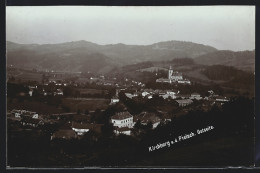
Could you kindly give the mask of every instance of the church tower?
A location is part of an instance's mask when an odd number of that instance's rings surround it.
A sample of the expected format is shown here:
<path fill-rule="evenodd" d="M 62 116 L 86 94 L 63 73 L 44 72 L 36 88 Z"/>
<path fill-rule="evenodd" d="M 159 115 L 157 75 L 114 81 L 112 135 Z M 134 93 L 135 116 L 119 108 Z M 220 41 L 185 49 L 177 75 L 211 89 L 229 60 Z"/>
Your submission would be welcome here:
<path fill-rule="evenodd" d="M 168 72 L 168 79 L 171 81 L 173 73 L 173 70 L 171 65 Z"/>

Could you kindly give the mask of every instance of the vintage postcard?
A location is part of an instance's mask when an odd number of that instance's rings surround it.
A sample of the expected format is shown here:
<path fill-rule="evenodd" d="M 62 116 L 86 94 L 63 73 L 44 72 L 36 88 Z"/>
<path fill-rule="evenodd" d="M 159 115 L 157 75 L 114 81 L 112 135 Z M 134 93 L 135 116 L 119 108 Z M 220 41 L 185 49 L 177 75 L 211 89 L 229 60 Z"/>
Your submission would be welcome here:
<path fill-rule="evenodd" d="M 6 6 L 6 42 L 7 126 L 7 168 L 123 168 L 148 168 L 209 167 L 254 167 L 255 66 L 255 6 L 113 6 Z"/>

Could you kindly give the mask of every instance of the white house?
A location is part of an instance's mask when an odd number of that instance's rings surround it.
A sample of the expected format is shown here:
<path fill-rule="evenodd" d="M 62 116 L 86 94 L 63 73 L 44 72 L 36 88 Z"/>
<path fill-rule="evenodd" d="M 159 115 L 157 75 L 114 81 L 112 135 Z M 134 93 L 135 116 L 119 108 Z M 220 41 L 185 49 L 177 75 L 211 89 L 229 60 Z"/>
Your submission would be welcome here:
<path fill-rule="evenodd" d="M 153 97 L 150 93 L 147 97 L 148 99 L 152 99 Z"/>
<path fill-rule="evenodd" d="M 189 80 L 185 79 L 183 80 L 178 80 L 178 83 L 183 84 L 191 84 L 191 82 Z"/>
<path fill-rule="evenodd" d="M 142 97 L 144 97 L 149 94 L 149 93 L 145 91 L 143 92 L 142 93 Z"/>
<path fill-rule="evenodd" d="M 13 113 L 15 114 L 15 118 L 21 118 L 21 114 L 17 112 Z"/>
<path fill-rule="evenodd" d="M 132 128 L 133 126 L 133 116 L 127 111 L 123 112 L 119 112 L 114 115 L 111 117 L 111 121 L 113 124 L 113 126 L 121 128 L 121 127 L 125 127 Z"/>
<path fill-rule="evenodd" d="M 212 95 L 214 94 L 213 90 L 209 90 L 208 92 L 211 96 Z"/>
<path fill-rule="evenodd" d="M 125 93 L 126 97 L 130 98 L 131 99 L 136 96 L 132 95 L 134 94 L 129 93 Z"/>
<path fill-rule="evenodd" d="M 39 115 L 35 113 L 32 115 L 32 118 L 37 119 L 39 118 Z"/>
<path fill-rule="evenodd" d="M 30 90 L 29 92 L 29 96 L 32 96 L 33 94 L 33 90 Z"/>
<path fill-rule="evenodd" d="M 171 91 L 167 91 L 166 94 L 162 95 L 161 96 L 165 99 L 169 98 L 169 97 L 173 99 L 176 99 L 175 92 Z"/>
<path fill-rule="evenodd" d="M 111 99 L 111 104 L 115 104 L 115 103 L 119 102 L 119 98 L 114 98 L 116 97 L 112 98 Z"/>
<path fill-rule="evenodd" d="M 221 102 L 228 102 L 229 101 L 227 97 L 221 96 L 217 96 L 216 99 L 216 101 Z"/>
<path fill-rule="evenodd" d="M 89 131 L 89 127 L 88 124 L 82 123 L 77 123 L 73 122 L 72 125 L 72 130 L 74 130 L 77 134 L 78 135 L 83 135 L 87 132 Z"/>

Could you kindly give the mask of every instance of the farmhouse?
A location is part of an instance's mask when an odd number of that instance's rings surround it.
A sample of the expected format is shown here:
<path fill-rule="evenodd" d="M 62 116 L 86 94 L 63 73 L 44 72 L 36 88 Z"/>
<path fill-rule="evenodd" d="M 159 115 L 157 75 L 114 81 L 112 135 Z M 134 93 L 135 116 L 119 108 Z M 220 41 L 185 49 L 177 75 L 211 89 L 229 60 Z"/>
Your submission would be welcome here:
<path fill-rule="evenodd" d="M 114 115 L 111 117 L 111 121 L 113 124 L 113 126 L 121 128 L 122 127 L 127 127 L 132 128 L 133 126 L 133 116 L 127 111 L 123 112 L 119 112 Z"/>

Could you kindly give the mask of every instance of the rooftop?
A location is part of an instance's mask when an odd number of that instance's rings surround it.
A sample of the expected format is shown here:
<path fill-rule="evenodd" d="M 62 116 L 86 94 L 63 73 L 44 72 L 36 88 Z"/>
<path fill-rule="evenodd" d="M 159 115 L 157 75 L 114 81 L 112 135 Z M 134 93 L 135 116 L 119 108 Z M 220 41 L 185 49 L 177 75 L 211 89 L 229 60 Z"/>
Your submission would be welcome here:
<path fill-rule="evenodd" d="M 111 119 L 121 120 L 133 117 L 128 111 L 124 111 L 126 112 L 119 112 L 112 116 Z"/>
<path fill-rule="evenodd" d="M 72 128 L 81 129 L 87 129 L 96 131 L 100 131 L 101 133 L 101 126 L 104 124 L 96 124 L 92 123 L 94 124 L 86 123 L 80 123 L 72 122 Z"/>
<path fill-rule="evenodd" d="M 190 103 L 194 102 L 190 99 L 183 99 L 181 100 L 176 100 L 179 104 L 182 103 Z"/>
<path fill-rule="evenodd" d="M 129 131 L 131 129 L 127 127 L 122 127 L 120 128 L 115 129 L 120 132 L 127 131 Z"/>

